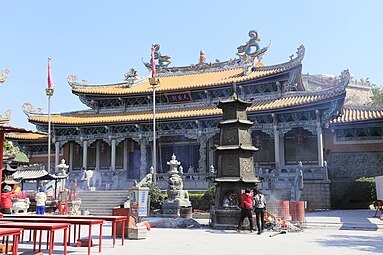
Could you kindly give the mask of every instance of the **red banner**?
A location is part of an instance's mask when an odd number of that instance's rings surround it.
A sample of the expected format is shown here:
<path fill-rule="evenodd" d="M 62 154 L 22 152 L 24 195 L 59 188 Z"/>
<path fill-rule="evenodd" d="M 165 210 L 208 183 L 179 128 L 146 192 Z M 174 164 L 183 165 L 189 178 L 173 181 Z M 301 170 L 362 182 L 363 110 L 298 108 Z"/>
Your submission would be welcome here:
<path fill-rule="evenodd" d="M 54 85 L 53 80 L 51 74 L 51 58 L 48 58 L 48 89 L 53 89 Z"/>

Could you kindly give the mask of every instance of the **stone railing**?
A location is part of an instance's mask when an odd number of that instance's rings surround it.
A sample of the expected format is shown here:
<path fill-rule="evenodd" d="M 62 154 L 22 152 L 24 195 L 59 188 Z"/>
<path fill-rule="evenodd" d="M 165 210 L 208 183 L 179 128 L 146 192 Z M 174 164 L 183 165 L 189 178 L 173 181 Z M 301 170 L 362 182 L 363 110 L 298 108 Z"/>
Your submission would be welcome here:
<path fill-rule="evenodd" d="M 326 164 L 324 167 L 316 166 L 303 166 L 299 169 L 298 166 L 286 166 L 277 171 L 276 171 L 272 168 L 256 168 L 256 175 L 260 177 L 267 178 L 271 177 L 272 176 L 279 179 L 294 179 L 296 174 L 297 170 L 302 169 L 303 173 L 303 176 L 304 180 L 328 180 L 328 170 Z"/>
<path fill-rule="evenodd" d="M 187 173 L 182 173 L 184 174 L 179 174 L 181 177 L 183 181 L 183 188 L 184 190 L 193 191 L 203 191 L 209 188 L 211 184 L 211 182 L 208 177 L 209 177 L 208 173 L 195 173 L 191 174 Z M 167 173 L 157 173 L 156 176 L 157 185 L 159 186 L 161 190 L 166 190 L 168 185 L 169 174 Z"/>

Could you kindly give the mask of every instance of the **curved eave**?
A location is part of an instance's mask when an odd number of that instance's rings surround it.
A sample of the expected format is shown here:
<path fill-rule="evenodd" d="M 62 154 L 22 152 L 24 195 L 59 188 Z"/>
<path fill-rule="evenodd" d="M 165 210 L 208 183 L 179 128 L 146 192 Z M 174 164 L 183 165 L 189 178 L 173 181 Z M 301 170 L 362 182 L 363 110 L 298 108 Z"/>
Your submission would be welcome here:
<path fill-rule="evenodd" d="M 246 179 L 239 177 L 220 177 L 213 180 L 216 182 L 236 182 L 253 183 L 259 183 L 262 181 L 259 178 L 255 177 L 251 179 Z"/>
<path fill-rule="evenodd" d="M 247 120 L 235 119 L 233 120 L 228 120 L 220 121 L 219 124 L 220 125 L 234 124 L 237 123 L 246 125 L 250 125 L 250 126 L 254 124 L 254 122 Z"/>
<path fill-rule="evenodd" d="M 14 140 L 14 141 L 23 140 L 47 140 L 48 135 L 46 134 L 35 132 L 37 133 L 23 133 L 25 134 L 19 133 L 9 133 L 5 134 L 5 139 Z"/>
<path fill-rule="evenodd" d="M 315 92 L 305 93 L 295 96 L 291 93 L 288 95 L 276 99 L 272 98 L 267 100 L 255 100 L 252 106 L 248 108 L 248 114 L 255 113 L 260 114 L 266 111 L 290 110 L 300 107 L 305 107 L 334 100 L 345 97 L 345 91 L 333 94 L 315 95 Z M 88 125 L 121 123 L 138 122 L 146 122 L 152 120 L 153 115 L 152 112 L 144 112 L 132 113 L 122 112 L 124 113 L 104 114 L 85 114 L 63 115 L 55 115 L 51 116 L 51 123 L 57 125 L 55 126 L 61 125 L 65 126 L 70 125 Z M 222 110 L 213 106 L 209 107 L 201 108 L 186 108 L 178 110 L 164 111 L 158 111 L 156 114 L 156 119 L 160 120 L 181 120 L 179 119 L 206 117 L 208 116 L 215 117 L 222 115 Z M 28 120 L 35 124 L 48 124 L 48 115 L 37 115 L 35 116 L 29 116 Z"/>
<path fill-rule="evenodd" d="M 216 147 L 216 150 L 221 151 L 230 150 L 234 150 L 241 149 L 247 151 L 254 151 L 254 152 L 259 150 L 259 149 L 253 146 L 234 145 L 223 145 Z"/>
<path fill-rule="evenodd" d="M 241 99 L 241 97 L 240 99 L 236 93 L 235 93 L 227 99 L 223 100 L 220 100 L 218 104 L 217 103 L 217 107 L 221 109 L 224 108 L 225 105 L 230 104 L 239 103 L 242 104 L 238 107 L 245 109 L 250 106 L 251 106 L 252 103 Z"/>
<path fill-rule="evenodd" d="M 56 115 L 51 117 L 51 124 L 72 125 L 95 124 L 117 123 L 136 122 L 142 122 L 146 121 L 151 120 L 153 116 L 153 112 L 142 112 L 138 113 L 126 113 L 104 114 L 81 114 L 69 116 Z M 208 108 L 200 108 L 186 109 L 175 111 L 160 111 L 156 113 L 156 119 L 160 120 L 171 119 L 179 119 L 181 118 L 205 116 L 222 114 L 221 110 L 214 107 Z M 29 121 L 33 123 L 47 123 L 47 116 L 37 116 L 33 117 L 29 117 Z"/>

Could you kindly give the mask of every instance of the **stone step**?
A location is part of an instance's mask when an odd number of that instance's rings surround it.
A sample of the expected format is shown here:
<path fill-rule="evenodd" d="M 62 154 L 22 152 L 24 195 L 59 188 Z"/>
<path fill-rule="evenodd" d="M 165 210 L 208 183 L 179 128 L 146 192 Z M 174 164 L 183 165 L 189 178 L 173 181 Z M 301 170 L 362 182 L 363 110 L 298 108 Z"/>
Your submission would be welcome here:
<path fill-rule="evenodd" d="M 112 208 L 118 207 L 122 204 L 127 201 L 128 195 L 128 190 L 111 190 L 109 191 L 104 190 L 100 191 L 79 191 L 79 198 L 82 200 L 81 209 L 87 209 L 93 215 L 112 215 Z"/>

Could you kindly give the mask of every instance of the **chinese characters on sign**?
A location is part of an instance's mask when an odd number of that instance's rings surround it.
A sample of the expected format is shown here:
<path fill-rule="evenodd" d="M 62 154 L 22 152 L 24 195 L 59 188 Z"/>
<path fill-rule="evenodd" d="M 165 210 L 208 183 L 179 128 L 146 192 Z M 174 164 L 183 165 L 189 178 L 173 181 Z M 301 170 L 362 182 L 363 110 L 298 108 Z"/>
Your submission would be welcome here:
<path fill-rule="evenodd" d="M 190 91 L 186 91 L 188 92 L 171 93 L 165 94 L 165 95 L 167 99 L 168 103 L 176 103 L 191 102 L 192 100 L 191 94 Z"/>
<path fill-rule="evenodd" d="M 148 201 L 149 192 L 149 188 L 145 187 L 135 187 L 129 189 L 130 205 L 130 215 L 138 217 L 148 216 L 148 208 L 149 199 Z"/>

